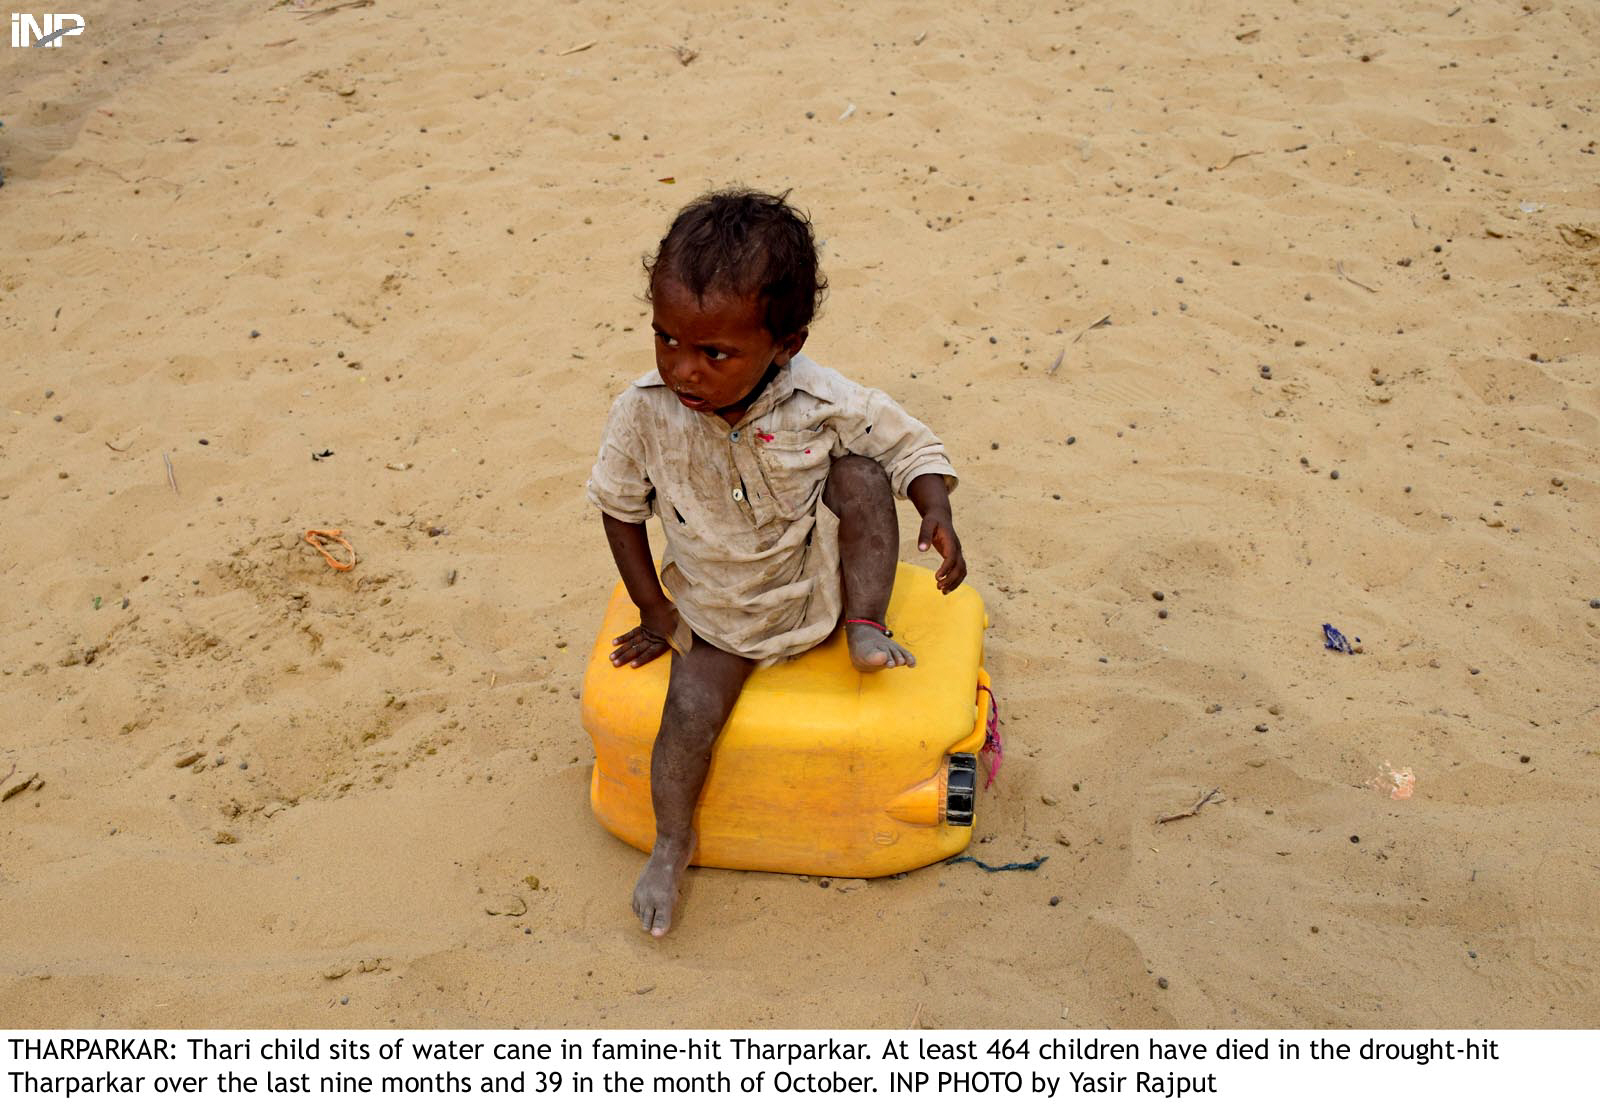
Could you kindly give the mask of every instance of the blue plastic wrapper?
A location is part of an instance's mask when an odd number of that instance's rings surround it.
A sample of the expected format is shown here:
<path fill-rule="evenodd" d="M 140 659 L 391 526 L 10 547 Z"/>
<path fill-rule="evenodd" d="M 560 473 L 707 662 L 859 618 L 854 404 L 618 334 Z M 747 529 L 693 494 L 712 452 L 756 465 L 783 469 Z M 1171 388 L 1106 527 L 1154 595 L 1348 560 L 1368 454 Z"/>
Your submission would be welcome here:
<path fill-rule="evenodd" d="M 1329 623 L 1323 623 L 1322 628 L 1325 639 L 1325 648 L 1347 654 L 1354 654 L 1355 652 L 1349 640 L 1339 630 Z M 1359 637 L 1354 641 L 1360 643 Z"/>

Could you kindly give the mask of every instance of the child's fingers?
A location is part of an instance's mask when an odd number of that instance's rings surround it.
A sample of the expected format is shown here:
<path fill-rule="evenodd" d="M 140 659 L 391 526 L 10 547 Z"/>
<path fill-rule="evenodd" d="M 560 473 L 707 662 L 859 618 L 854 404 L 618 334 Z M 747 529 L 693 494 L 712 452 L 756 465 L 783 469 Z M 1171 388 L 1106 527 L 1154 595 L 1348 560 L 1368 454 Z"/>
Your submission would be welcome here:
<path fill-rule="evenodd" d="M 613 640 L 613 644 L 619 644 L 618 648 L 610 653 L 610 658 L 615 665 L 620 665 L 638 650 L 642 628 L 636 628 Z"/>
<path fill-rule="evenodd" d="M 660 642 L 650 641 L 643 646 L 633 660 L 631 665 L 635 668 L 639 667 L 653 660 L 665 652 Z"/>

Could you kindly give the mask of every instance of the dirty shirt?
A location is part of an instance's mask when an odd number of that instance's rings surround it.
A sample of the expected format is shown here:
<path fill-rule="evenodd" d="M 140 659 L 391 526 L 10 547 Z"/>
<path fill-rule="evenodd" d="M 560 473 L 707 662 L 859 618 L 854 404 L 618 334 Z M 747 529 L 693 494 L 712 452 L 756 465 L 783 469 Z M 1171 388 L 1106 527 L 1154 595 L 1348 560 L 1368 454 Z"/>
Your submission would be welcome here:
<path fill-rule="evenodd" d="M 800 354 L 774 376 L 738 424 L 684 407 L 655 370 L 638 379 L 612 405 L 598 458 L 587 485 L 587 499 L 608 516 L 633 524 L 660 516 L 666 541 L 659 574 L 681 617 L 670 645 L 682 654 L 690 648 L 689 629 L 719 648 L 767 665 L 811 649 L 836 629 L 842 610 L 837 519 L 821 499 L 832 460 L 850 453 L 872 458 L 886 470 L 895 496 L 904 499 L 911 481 L 922 474 L 940 474 L 953 491 L 957 479 L 941 440 L 881 390 L 864 387 Z"/>

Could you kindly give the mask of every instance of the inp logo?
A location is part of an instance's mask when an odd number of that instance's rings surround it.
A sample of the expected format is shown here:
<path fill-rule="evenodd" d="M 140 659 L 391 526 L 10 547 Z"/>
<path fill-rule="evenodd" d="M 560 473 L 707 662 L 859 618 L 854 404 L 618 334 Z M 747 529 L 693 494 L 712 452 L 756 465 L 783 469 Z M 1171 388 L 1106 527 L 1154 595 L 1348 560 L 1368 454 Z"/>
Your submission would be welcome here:
<path fill-rule="evenodd" d="M 86 21 L 82 15 L 48 13 L 37 19 L 30 14 L 11 13 L 11 47 L 43 46 L 48 47 L 61 47 L 65 37 L 82 34 L 86 26 Z"/>

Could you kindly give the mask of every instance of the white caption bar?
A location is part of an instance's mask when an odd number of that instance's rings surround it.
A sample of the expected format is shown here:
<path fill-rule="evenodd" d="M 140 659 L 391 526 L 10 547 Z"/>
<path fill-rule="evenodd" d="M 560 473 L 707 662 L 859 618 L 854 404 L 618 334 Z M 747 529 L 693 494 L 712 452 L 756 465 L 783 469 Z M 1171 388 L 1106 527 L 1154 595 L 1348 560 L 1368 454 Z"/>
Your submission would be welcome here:
<path fill-rule="evenodd" d="M 57 1031 L 7 1031 L 0 1046 L 6 1103 L 21 1109 L 62 1105 L 139 1107 L 232 1102 L 289 1107 L 369 1098 L 386 1105 L 499 1104 L 509 1099 L 551 1105 L 686 1105 L 773 1095 L 839 1103 L 933 1106 L 1058 1103 L 1083 1099 L 1093 1104 L 1277 1107 L 1290 1095 L 1297 1106 L 1422 1103 L 1467 1106 L 1520 1102 L 1530 1090 L 1579 1086 L 1579 1067 L 1600 1049 L 1600 1031 L 1252 1031 L 746 1032 L 566 1031 Z"/>

